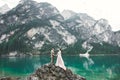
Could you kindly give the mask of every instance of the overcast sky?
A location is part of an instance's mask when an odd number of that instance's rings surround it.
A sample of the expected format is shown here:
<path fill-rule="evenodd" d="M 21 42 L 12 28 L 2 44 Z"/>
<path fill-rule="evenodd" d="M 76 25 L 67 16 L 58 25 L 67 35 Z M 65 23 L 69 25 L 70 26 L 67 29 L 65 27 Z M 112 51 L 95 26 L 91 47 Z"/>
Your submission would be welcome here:
<path fill-rule="evenodd" d="M 113 30 L 115 31 L 120 30 L 120 0 L 35 0 L 38 2 L 48 2 L 55 6 L 60 12 L 64 10 L 65 9 L 73 10 L 73 11 L 82 13 L 86 13 L 90 16 L 97 20 L 101 18 L 104 18 L 108 20 L 110 25 L 111 25 Z M 4 5 L 5 3 L 8 4 L 9 7 L 12 8 L 16 6 L 20 0 L 0 0 L 0 6 Z"/>

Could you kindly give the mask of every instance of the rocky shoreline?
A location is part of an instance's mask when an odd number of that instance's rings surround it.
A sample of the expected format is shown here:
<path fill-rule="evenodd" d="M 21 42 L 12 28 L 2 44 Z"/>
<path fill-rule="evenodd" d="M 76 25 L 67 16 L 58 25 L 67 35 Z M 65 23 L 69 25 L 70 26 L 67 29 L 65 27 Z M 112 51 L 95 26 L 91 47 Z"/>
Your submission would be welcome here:
<path fill-rule="evenodd" d="M 79 75 L 74 74 L 70 69 L 67 69 L 65 70 L 57 66 L 54 65 L 56 64 L 46 64 L 44 65 L 39 68 L 32 74 L 25 79 L 24 80 L 87 80 L 85 78 Z M 24 79 L 19 78 L 9 77 L 3 77 L 5 78 L 0 78 L 0 80 L 22 80 Z"/>

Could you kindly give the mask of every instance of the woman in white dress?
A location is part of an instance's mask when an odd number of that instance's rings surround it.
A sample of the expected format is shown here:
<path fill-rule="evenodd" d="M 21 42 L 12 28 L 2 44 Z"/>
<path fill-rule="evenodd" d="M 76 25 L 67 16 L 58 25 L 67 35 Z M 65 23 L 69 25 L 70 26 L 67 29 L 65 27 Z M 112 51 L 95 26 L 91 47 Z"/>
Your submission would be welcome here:
<path fill-rule="evenodd" d="M 66 69 L 66 68 L 64 64 L 64 62 L 61 55 L 61 50 L 60 48 L 57 54 L 57 58 L 56 63 L 55 65 L 60 67 L 64 69 L 65 71 Z"/>

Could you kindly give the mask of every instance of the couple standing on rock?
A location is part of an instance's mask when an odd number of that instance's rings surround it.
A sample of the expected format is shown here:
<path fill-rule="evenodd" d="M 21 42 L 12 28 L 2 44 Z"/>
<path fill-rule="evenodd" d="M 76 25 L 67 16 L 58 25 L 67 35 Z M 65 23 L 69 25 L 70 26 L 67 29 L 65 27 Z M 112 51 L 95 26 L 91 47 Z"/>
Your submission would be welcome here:
<path fill-rule="evenodd" d="M 61 55 L 61 49 L 59 49 L 59 50 L 57 54 L 58 55 L 55 55 L 54 48 L 52 48 L 51 53 L 51 63 L 54 63 L 54 56 L 57 56 L 56 64 L 55 65 L 60 67 L 64 69 L 65 71 L 66 69 L 66 68 L 64 64 L 64 62 Z"/>

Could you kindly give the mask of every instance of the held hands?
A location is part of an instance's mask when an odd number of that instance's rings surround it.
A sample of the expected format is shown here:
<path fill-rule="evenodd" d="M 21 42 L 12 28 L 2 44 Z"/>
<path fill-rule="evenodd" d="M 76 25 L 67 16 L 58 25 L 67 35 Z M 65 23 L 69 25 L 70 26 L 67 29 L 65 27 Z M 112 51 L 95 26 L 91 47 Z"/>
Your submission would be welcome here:
<path fill-rule="evenodd" d="M 55 55 L 54 53 L 53 56 L 57 56 L 57 54 Z"/>

